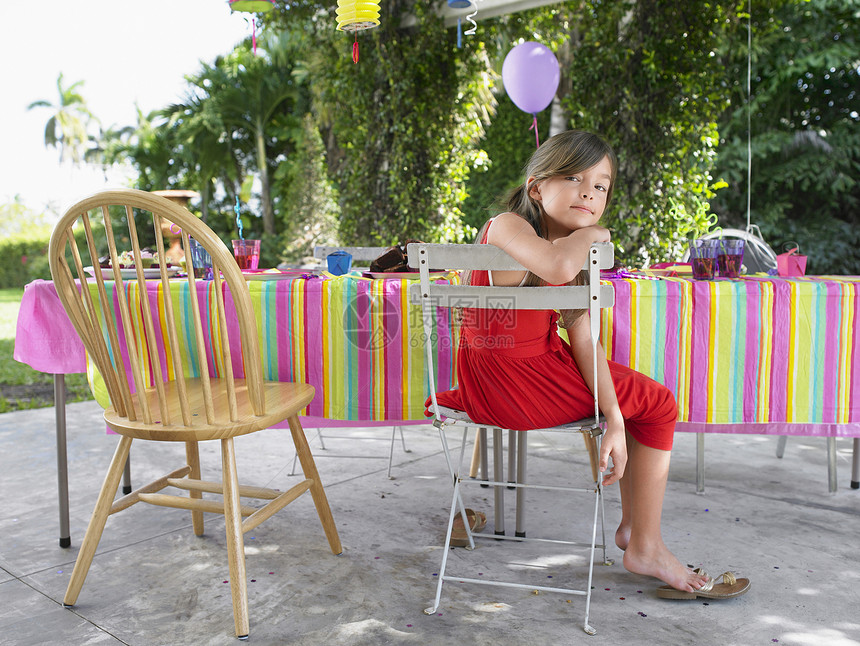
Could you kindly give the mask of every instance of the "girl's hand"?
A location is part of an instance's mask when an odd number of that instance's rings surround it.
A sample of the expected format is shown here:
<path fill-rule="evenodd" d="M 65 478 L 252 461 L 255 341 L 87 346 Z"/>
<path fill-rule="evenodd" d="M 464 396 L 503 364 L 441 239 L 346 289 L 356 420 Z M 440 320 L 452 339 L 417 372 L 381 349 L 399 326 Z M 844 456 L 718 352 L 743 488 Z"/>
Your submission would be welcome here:
<path fill-rule="evenodd" d="M 578 229 L 570 234 L 571 235 L 588 236 L 591 245 L 596 242 L 609 242 L 611 239 L 611 235 L 609 230 L 599 225 L 595 224 L 584 228 Z"/>
<path fill-rule="evenodd" d="M 627 461 L 627 445 L 623 419 L 620 415 L 612 418 L 607 418 L 607 428 L 602 441 L 599 459 L 599 472 L 605 473 L 602 484 L 605 486 L 613 484 L 619 480 L 624 474 Z M 612 457 L 612 467 L 607 473 L 609 458 Z"/>

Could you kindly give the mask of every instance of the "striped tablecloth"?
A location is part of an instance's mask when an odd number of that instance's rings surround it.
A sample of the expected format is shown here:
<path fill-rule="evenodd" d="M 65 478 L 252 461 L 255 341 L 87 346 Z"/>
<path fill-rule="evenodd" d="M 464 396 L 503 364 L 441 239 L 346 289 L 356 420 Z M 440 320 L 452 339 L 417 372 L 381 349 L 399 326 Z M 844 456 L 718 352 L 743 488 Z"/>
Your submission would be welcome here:
<path fill-rule="evenodd" d="M 424 404 L 427 394 L 421 308 L 407 303 L 408 279 L 371 280 L 351 275 L 335 278 L 301 277 L 279 280 L 253 280 L 248 282 L 258 326 L 265 379 L 311 383 L 318 394 L 302 416 L 352 422 L 368 422 L 424 420 Z M 186 374 L 197 375 L 199 362 L 196 348 L 182 322 L 192 319 L 188 281 L 171 280 L 170 293 L 175 314 L 180 323 L 180 357 L 167 353 L 164 296 L 159 281 L 147 282 L 151 310 L 159 314 L 155 333 L 163 369 L 172 375 L 175 363 L 180 361 Z M 449 313 L 438 311 L 435 351 L 439 387 L 447 389 L 454 385 L 457 329 L 452 327 Z M 206 336 L 218 332 L 210 323 L 216 319 L 213 282 L 198 282 L 198 300 Z M 242 375 L 238 327 L 234 308 L 227 306 L 227 327 L 236 376 Z M 133 281 L 125 283 L 126 294 L 138 315 L 133 324 L 136 334 L 142 333 L 137 283 Z M 209 356 L 210 367 L 215 375 L 224 369 Z M 116 308 L 115 283 L 108 285 Z M 148 358 L 140 354 L 141 365 L 148 366 Z M 121 341 L 123 355 L 128 353 L 125 344 Z"/>
<path fill-rule="evenodd" d="M 616 307 L 604 311 L 602 338 L 609 357 L 662 381 L 677 395 L 680 431 L 860 436 L 860 363 L 856 356 L 860 332 L 860 277 L 829 276 L 785 279 L 772 277 L 703 282 L 681 279 L 613 279 Z M 420 308 L 407 305 L 407 281 L 341 277 L 249 282 L 260 325 L 266 378 L 304 381 L 317 387 L 317 397 L 308 409 L 309 416 L 345 422 L 396 420 L 422 420 L 425 391 Z M 70 326 L 50 281 L 36 281 L 26 287 L 20 315 L 14 358 L 44 372 L 84 372 L 83 348 Z M 437 352 L 440 390 L 454 385 L 456 334 L 448 317 L 437 320 Z M 170 289 L 176 311 L 188 313 L 187 282 L 179 281 Z M 200 301 L 204 320 L 212 320 L 205 291 L 213 285 L 203 283 Z M 177 359 L 193 372 L 196 359 L 192 350 Z M 162 295 L 151 291 L 151 302 L 158 307 Z M 163 302 L 158 308 L 163 335 Z M 134 295 L 134 282 L 126 287 Z"/>
<path fill-rule="evenodd" d="M 860 333 L 860 277 L 833 276 L 792 278 L 750 277 L 739 280 L 694 281 L 689 279 L 613 279 L 616 303 L 603 320 L 602 338 L 609 356 L 666 384 L 675 393 L 679 407 L 679 430 L 818 435 L 860 435 L 860 365 L 856 356 Z"/>

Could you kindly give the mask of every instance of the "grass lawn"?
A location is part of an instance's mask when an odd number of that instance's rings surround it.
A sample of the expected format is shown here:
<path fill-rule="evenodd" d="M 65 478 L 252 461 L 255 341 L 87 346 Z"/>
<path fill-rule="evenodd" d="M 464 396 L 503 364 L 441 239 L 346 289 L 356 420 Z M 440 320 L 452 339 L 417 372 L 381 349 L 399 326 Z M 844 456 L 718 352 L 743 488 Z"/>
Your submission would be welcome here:
<path fill-rule="evenodd" d="M 53 405 L 53 376 L 34 370 L 25 364 L 17 362 L 12 358 L 18 311 L 24 288 L 16 289 L 0 289 L 0 413 L 13 410 L 48 407 Z M 81 374 L 66 375 L 67 401 L 82 401 L 92 399 L 85 375 Z"/>

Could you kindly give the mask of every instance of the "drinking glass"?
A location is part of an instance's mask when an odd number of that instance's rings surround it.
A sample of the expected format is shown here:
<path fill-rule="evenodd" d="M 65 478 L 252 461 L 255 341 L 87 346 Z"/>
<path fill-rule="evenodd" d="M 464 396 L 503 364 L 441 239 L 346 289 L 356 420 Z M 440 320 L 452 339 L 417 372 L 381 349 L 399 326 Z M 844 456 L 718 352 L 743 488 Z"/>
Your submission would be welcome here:
<path fill-rule="evenodd" d="M 689 242 L 689 251 L 693 278 L 697 280 L 710 280 L 714 279 L 717 257 L 717 240 L 709 239 L 696 239 Z"/>
<path fill-rule="evenodd" d="M 251 269 L 256 270 L 259 264 L 260 244 L 262 242 L 258 239 L 254 240 L 248 240 L 244 239 L 238 240 L 233 239 L 232 243 L 235 257 L 238 265 L 241 270 Z"/>
<path fill-rule="evenodd" d="M 211 280 L 213 276 L 212 265 L 212 260 L 209 253 L 199 242 L 192 238 L 189 238 L 190 246 L 190 253 L 193 265 L 194 276 L 198 279 L 202 279 Z"/>
<path fill-rule="evenodd" d="M 720 239 L 717 258 L 719 276 L 727 278 L 739 278 L 744 250 L 744 239 Z"/>

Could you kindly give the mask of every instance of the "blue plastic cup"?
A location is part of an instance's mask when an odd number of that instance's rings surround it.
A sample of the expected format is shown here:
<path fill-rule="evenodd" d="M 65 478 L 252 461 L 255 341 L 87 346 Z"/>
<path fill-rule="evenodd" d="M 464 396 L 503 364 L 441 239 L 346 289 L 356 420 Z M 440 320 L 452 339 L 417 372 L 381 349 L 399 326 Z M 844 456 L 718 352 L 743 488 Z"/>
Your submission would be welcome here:
<path fill-rule="evenodd" d="M 352 257 L 348 252 L 342 251 L 335 251 L 328 255 L 326 259 L 329 273 L 338 276 L 348 273 L 351 269 Z"/>

